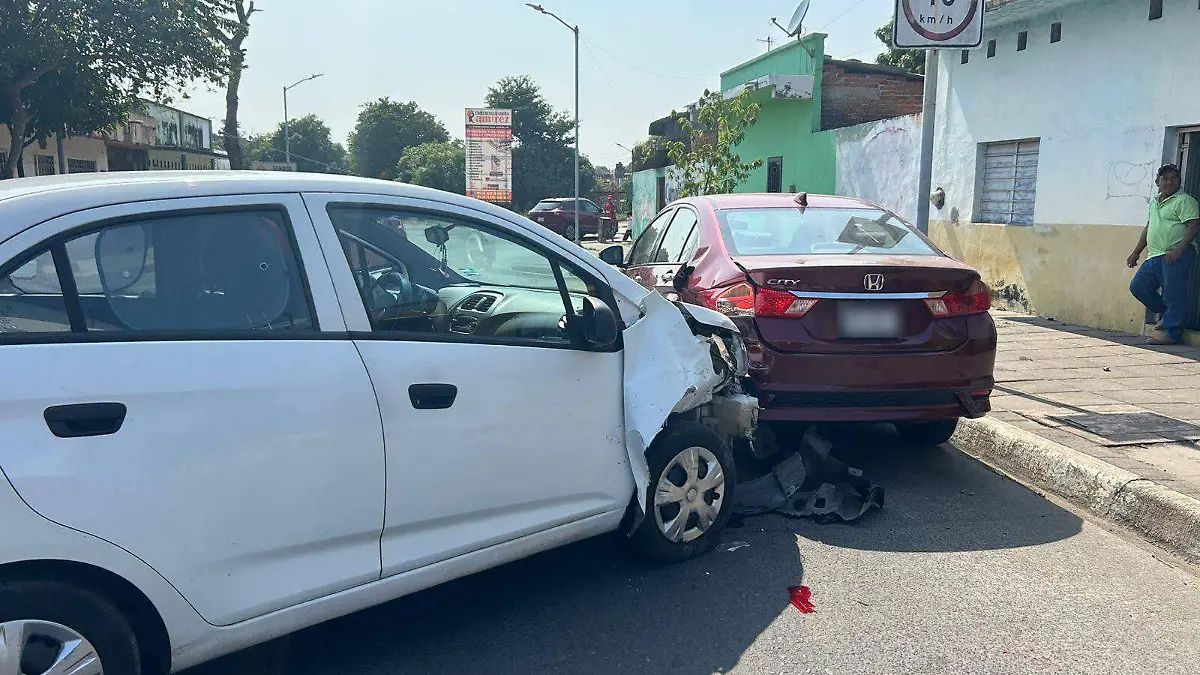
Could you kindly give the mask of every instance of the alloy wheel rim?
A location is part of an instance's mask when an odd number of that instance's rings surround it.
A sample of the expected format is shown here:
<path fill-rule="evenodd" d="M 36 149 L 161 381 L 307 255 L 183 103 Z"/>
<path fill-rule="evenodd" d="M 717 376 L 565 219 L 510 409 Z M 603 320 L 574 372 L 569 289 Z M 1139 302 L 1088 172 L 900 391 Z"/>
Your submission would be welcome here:
<path fill-rule="evenodd" d="M 656 483 L 653 499 L 653 508 L 656 524 L 660 532 L 669 540 L 675 543 L 690 542 L 704 535 L 717 520 L 723 503 L 725 479 L 721 464 L 709 449 L 698 446 L 692 446 L 681 451 L 665 466 Z"/>
<path fill-rule="evenodd" d="M 75 630 L 57 623 L 39 620 L 10 620 L 0 624 L 0 675 L 104 675 L 100 657 L 92 644 Z"/>

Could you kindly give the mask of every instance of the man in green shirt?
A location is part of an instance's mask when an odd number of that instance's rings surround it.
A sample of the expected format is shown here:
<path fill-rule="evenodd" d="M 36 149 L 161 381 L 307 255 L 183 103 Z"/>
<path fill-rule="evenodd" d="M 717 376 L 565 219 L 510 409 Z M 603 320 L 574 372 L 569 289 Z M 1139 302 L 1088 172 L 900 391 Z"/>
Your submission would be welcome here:
<path fill-rule="evenodd" d="M 1156 198 L 1151 200 L 1148 223 L 1136 247 L 1126 261 L 1130 268 L 1137 267 L 1141 253 L 1148 248 L 1148 258 L 1137 271 L 1130 285 L 1131 294 L 1152 312 L 1160 315 L 1165 336 L 1150 338 L 1150 344 L 1175 344 L 1181 341 L 1189 309 L 1188 289 L 1192 269 L 1197 257 L 1196 239 L 1200 226 L 1200 206 L 1195 198 L 1181 190 L 1181 173 L 1177 166 L 1169 164 L 1159 168 L 1156 181 L 1159 192 Z"/>

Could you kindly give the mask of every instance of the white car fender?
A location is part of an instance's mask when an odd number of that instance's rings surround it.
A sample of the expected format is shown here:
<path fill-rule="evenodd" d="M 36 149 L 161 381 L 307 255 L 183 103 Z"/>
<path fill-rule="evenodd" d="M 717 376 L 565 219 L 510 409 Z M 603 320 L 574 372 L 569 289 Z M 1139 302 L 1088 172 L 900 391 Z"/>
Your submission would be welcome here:
<path fill-rule="evenodd" d="M 637 500 L 644 514 L 646 507 L 647 488 L 651 479 L 645 453 L 672 413 L 691 410 L 711 401 L 714 393 L 727 379 L 713 370 L 712 343 L 706 338 L 694 334 L 680 309 L 657 292 L 646 294 L 642 302 L 643 316 L 624 331 L 624 379 L 626 447 L 637 490 Z M 701 314 L 696 320 L 707 324 L 714 319 Z M 729 321 L 729 328 L 736 330 Z"/>

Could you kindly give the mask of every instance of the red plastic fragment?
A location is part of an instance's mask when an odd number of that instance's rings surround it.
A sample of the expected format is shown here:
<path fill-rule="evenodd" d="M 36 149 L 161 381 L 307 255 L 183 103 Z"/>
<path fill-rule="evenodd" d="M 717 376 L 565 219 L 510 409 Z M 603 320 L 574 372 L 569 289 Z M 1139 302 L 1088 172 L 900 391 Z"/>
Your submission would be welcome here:
<path fill-rule="evenodd" d="M 815 612 L 815 607 L 811 601 L 811 590 L 806 586 L 791 586 L 787 588 L 789 595 L 791 604 L 803 614 L 806 614 Z"/>

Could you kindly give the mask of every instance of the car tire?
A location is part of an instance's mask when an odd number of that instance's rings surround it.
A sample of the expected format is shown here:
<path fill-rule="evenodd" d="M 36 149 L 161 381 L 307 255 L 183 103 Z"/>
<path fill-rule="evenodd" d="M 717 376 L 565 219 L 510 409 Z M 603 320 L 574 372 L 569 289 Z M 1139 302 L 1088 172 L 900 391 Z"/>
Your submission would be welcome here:
<path fill-rule="evenodd" d="M 98 594 L 66 583 L 46 581 L 0 582 L 0 631 L 13 630 L 22 622 L 27 635 L 36 637 L 24 643 L 23 662 L 31 667 L 24 672 L 41 673 L 47 671 L 41 666 L 63 654 L 62 641 L 81 638 L 88 643 L 77 645 L 75 659 L 91 650 L 99 660 L 105 674 L 142 675 L 143 671 L 136 635 L 127 619 L 114 604 Z"/>
<path fill-rule="evenodd" d="M 575 242 L 575 228 L 574 224 L 570 224 L 565 227 L 563 235 L 568 241 Z"/>
<path fill-rule="evenodd" d="M 644 556 L 661 562 L 677 562 L 705 554 L 719 543 L 723 530 L 732 512 L 737 475 L 731 451 L 724 441 L 710 429 L 697 423 L 687 422 L 668 427 L 653 443 L 647 453 L 651 479 L 647 501 L 647 512 L 632 537 L 634 548 Z M 695 472 L 689 472 L 686 467 L 693 456 L 695 460 Z M 705 528 L 702 524 L 703 517 L 710 517 L 714 510 L 716 514 Z M 711 487 L 719 469 L 721 480 L 718 486 Z"/>
<path fill-rule="evenodd" d="M 922 422 L 907 422 L 895 423 L 895 427 L 901 439 L 910 444 L 917 445 L 937 445 L 948 442 L 956 430 L 958 423 L 958 419 L 950 419 Z"/>

